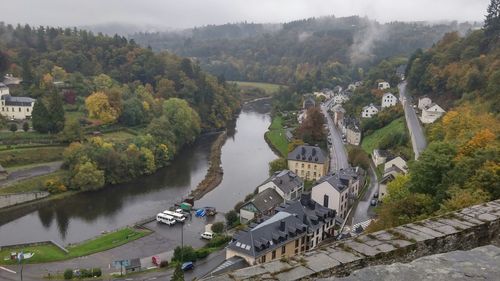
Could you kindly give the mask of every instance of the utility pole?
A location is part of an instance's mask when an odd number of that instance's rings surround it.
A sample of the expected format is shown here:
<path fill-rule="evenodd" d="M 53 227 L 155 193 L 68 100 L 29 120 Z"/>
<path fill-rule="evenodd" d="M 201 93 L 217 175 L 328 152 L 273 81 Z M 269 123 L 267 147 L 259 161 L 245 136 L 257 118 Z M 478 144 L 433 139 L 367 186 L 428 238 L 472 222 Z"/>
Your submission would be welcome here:
<path fill-rule="evenodd" d="M 184 262 L 183 259 L 183 250 L 184 252 L 183 245 L 183 229 L 184 223 L 181 223 L 181 263 Z"/>

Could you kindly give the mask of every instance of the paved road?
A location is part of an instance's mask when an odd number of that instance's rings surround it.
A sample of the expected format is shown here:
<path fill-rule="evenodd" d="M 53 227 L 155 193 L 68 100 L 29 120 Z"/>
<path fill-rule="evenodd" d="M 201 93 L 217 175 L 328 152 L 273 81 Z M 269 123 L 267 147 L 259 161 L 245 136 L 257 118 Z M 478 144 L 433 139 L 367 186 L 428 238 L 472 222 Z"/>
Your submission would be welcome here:
<path fill-rule="evenodd" d="M 405 113 L 405 116 L 411 139 L 416 161 L 422 151 L 426 148 L 427 144 L 424 133 L 415 111 L 406 92 L 406 85 L 407 85 L 406 81 L 398 85 L 400 96 L 400 101 L 402 102 Z"/>
<path fill-rule="evenodd" d="M 4 180 L 0 180 L 0 188 L 7 185 L 21 180 L 28 179 L 34 177 L 51 173 L 56 171 L 60 169 L 62 165 L 62 161 L 55 161 L 57 162 L 52 162 L 40 164 L 39 166 L 35 166 L 30 168 L 22 169 L 15 171 L 9 174 L 8 178 Z"/>
<path fill-rule="evenodd" d="M 374 194 L 379 191 L 379 185 L 374 163 L 370 160 L 370 169 L 368 170 L 368 174 L 370 178 L 370 183 L 367 190 L 364 194 L 362 198 L 360 198 L 354 211 L 352 216 L 351 225 L 366 221 L 375 217 L 374 207 L 370 206 L 370 202 Z"/>
<path fill-rule="evenodd" d="M 329 146 L 330 150 L 330 171 L 335 171 L 340 169 L 344 169 L 349 167 L 347 157 L 347 152 L 341 138 L 340 132 L 338 130 L 334 125 L 333 121 L 331 117 L 327 112 L 328 106 L 334 100 L 331 100 L 324 103 L 326 104 L 321 106 L 322 112 L 327 119 L 327 124 L 329 129 L 331 141 L 332 141 L 332 145 Z"/>

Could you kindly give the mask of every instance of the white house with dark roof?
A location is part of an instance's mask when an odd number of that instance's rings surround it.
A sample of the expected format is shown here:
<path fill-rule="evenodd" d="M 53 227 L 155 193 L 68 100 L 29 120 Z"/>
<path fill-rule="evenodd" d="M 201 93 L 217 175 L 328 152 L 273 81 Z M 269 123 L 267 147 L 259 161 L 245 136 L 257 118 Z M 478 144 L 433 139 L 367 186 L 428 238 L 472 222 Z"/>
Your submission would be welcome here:
<path fill-rule="evenodd" d="M 0 82 L 0 114 L 5 117 L 12 120 L 22 120 L 26 119 L 31 118 L 31 115 L 35 101 L 36 100 L 28 97 L 14 97 L 10 95 L 9 88 L 4 84 Z"/>
<path fill-rule="evenodd" d="M 275 173 L 263 183 L 258 187 L 258 192 L 261 193 L 268 189 L 272 189 L 276 191 L 284 200 L 295 200 L 301 197 L 304 187 L 304 183 L 302 179 L 293 172 L 289 170 L 284 170 Z"/>
<path fill-rule="evenodd" d="M 316 180 L 320 178 L 326 174 L 328 170 L 329 163 L 329 159 L 327 154 L 320 148 L 316 146 L 305 145 L 301 145 L 296 147 L 293 151 L 289 153 L 287 158 L 288 168 L 293 171 L 297 175 L 303 179 L 308 180 Z"/>
<path fill-rule="evenodd" d="M 421 119 L 422 123 L 428 124 L 434 122 L 442 116 L 445 112 L 444 108 L 443 110 L 438 104 L 432 103 L 431 104 L 425 107 L 422 111 Z"/>
<path fill-rule="evenodd" d="M 397 103 L 397 98 L 393 94 L 388 92 L 389 93 L 384 93 L 382 97 L 382 101 L 381 106 L 383 108 L 395 106 Z"/>
<path fill-rule="evenodd" d="M 246 222 L 262 216 L 270 215 L 274 214 L 274 209 L 285 201 L 275 189 L 271 188 L 267 188 L 253 197 L 250 201 L 244 203 L 240 209 L 240 221 L 245 224 Z"/>
<path fill-rule="evenodd" d="M 423 97 L 419 97 L 418 102 L 418 107 L 421 111 L 422 110 L 426 107 L 432 104 L 432 100 L 427 96 L 421 96 Z"/>
<path fill-rule="evenodd" d="M 379 107 L 372 104 L 369 105 L 362 108 L 361 117 L 364 118 L 371 118 L 375 115 L 380 111 Z"/>
<path fill-rule="evenodd" d="M 318 184 L 313 187 L 311 193 L 311 199 L 328 208 L 336 210 L 337 214 L 341 219 L 345 219 L 349 208 L 353 201 L 353 199 L 357 197 L 360 189 L 361 176 L 359 174 L 358 168 L 347 168 L 321 178 L 318 182 Z"/>
<path fill-rule="evenodd" d="M 384 164 L 384 171 L 389 169 L 391 167 L 395 166 L 399 168 L 405 174 L 409 173 L 408 172 L 408 168 L 407 163 L 402 157 L 398 156 L 388 161 Z"/>
<path fill-rule="evenodd" d="M 226 249 L 226 259 L 238 256 L 244 259 L 251 265 L 259 264 L 278 259 L 285 258 L 289 258 L 303 253 L 302 246 L 306 244 L 307 225 L 303 223 L 302 219 L 293 214 L 283 211 L 277 213 L 268 219 L 257 225 L 251 225 L 250 229 L 238 231 L 233 237 L 232 241 L 228 245 Z"/>
<path fill-rule="evenodd" d="M 378 83 L 378 87 L 377 88 L 381 90 L 388 89 L 390 88 L 390 84 L 388 82 L 384 81 Z"/>

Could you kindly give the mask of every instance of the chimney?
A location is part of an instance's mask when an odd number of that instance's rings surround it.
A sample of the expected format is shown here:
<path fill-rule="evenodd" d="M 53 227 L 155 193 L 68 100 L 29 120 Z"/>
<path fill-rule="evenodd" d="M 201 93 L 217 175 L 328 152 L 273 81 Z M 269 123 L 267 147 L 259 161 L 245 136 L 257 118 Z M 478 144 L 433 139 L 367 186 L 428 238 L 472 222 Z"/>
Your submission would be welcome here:
<path fill-rule="evenodd" d="M 285 230 L 285 222 L 286 221 L 282 220 L 280 222 L 280 230 L 284 232 Z"/>

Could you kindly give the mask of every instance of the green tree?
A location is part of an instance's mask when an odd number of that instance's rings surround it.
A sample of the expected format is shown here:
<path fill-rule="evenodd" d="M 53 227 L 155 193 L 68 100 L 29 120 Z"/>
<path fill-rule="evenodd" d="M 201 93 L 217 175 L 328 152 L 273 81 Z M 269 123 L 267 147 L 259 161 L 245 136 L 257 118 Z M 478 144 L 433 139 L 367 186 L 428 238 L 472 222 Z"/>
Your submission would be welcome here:
<path fill-rule="evenodd" d="M 271 175 L 278 171 L 280 171 L 284 170 L 288 168 L 287 164 L 287 160 L 283 158 L 279 158 L 274 160 L 269 163 L 269 175 Z"/>
<path fill-rule="evenodd" d="M 226 213 L 225 217 L 227 226 L 231 227 L 235 225 L 238 221 L 238 215 L 235 210 L 232 210 L 227 213 Z"/>
<path fill-rule="evenodd" d="M 184 272 L 182 270 L 180 262 L 176 267 L 173 275 L 171 279 L 171 281 L 184 281 Z"/>
<path fill-rule="evenodd" d="M 65 122 L 65 118 L 62 98 L 56 91 L 52 91 L 48 99 L 48 104 L 47 109 L 49 113 L 50 118 L 49 127 L 49 132 L 53 133 L 57 133 L 63 130 Z"/>
<path fill-rule="evenodd" d="M 62 134 L 62 139 L 66 142 L 72 142 L 79 141 L 83 140 L 83 132 L 80 124 L 78 120 L 71 120 L 69 121 L 68 121 L 64 129 L 61 134 Z"/>
<path fill-rule="evenodd" d="M 29 131 L 29 129 L 30 127 L 28 122 L 24 122 L 22 126 L 22 127 L 25 132 Z"/>
<path fill-rule="evenodd" d="M 484 26 L 484 31 L 486 39 L 489 45 L 492 46 L 498 42 L 499 42 L 500 32 L 500 0 L 491 0 L 491 1 L 487 9 L 487 13 Z"/>
<path fill-rule="evenodd" d="M 143 105 L 138 98 L 132 98 L 124 102 L 123 110 L 121 115 L 119 118 L 120 123 L 124 124 L 128 126 L 134 126 L 142 124 L 146 121 L 146 116 Z"/>
<path fill-rule="evenodd" d="M 212 224 L 211 230 L 215 233 L 219 234 L 223 232 L 224 228 L 224 223 L 222 222 L 216 222 Z"/>
<path fill-rule="evenodd" d="M 88 161 L 83 163 L 76 166 L 73 172 L 73 175 L 71 179 L 71 183 L 74 188 L 86 191 L 87 190 L 95 190 L 100 188 L 104 185 L 105 181 L 104 176 L 104 171 L 98 170 L 97 165 L 90 161 Z"/>
<path fill-rule="evenodd" d="M 165 101 L 163 105 L 163 115 L 170 121 L 171 125 L 171 129 L 176 137 L 175 140 L 178 147 L 182 146 L 183 144 L 192 142 L 200 132 L 200 118 L 197 113 L 197 112 L 192 109 L 186 101 L 178 98 L 172 98 Z"/>
<path fill-rule="evenodd" d="M 174 253 L 172 259 L 173 261 L 177 261 L 181 263 L 185 262 L 192 261 L 194 262 L 197 258 L 196 256 L 196 252 L 193 248 L 192 246 L 185 246 L 181 248 L 182 247 L 178 246 L 174 249 Z"/>
<path fill-rule="evenodd" d="M 41 99 L 38 99 L 35 103 L 33 108 L 32 117 L 32 123 L 34 130 L 41 133 L 45 133 L 49 132 L 49 128 L 50 118 L 49 113 L 45 105 Z"/>
<path fill-rule="evenodd" d="M 11 123 L 9 126 L 9 130 L 14 133 L 18 130 L 18 127 L 16 123 Z"/>

